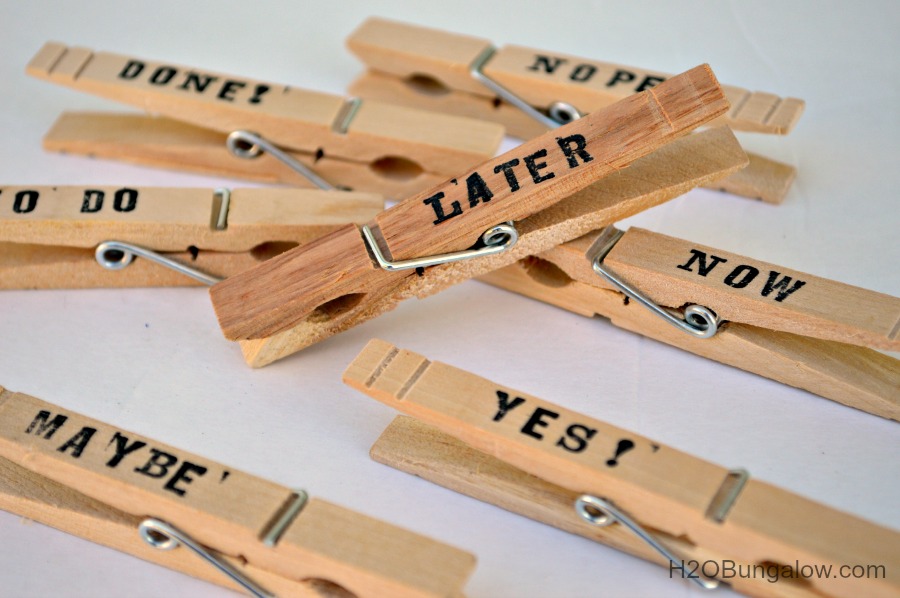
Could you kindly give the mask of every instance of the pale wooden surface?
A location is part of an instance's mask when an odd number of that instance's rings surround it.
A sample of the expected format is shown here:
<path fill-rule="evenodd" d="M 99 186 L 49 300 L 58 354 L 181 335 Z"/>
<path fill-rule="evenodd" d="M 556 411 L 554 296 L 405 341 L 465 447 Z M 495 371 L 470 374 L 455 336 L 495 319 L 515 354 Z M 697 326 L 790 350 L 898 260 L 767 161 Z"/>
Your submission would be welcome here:
<path fill-rule="evenodd" d="M 558 244 L 674 198 L 697 186 L 726 176 L 743 167 L 746 157 L 731 132 L 724 127 L 677 140 L 547 209 L 516 224 L 521 237 L 514 247 L 498 255 L 437 266 L 425 270 L 421 276 L 408 276 L 395 288 L 367 294 L 358 306 L 346 304 L 346 310 L 322 311 L 286 331 L 266 338 L 241 341 L 241 348 L 248 365 L 262 367 L 339 332 L 346 330 L 392 309 L 404 299 L 427 297 L 458 283 L 508 265 L 530 254 L 547 250 Z"/>
<path fill-rule="evenodd" d="M 365 223 L 382 209 L 385 201 L 377 194 L 299 189 L 233 189 L 224 230 L 213 227 L 219 212 L 213 189 L 143 187 L 5 186 L 0 191 L 0 288 L 69 288 L 192 285 L 199 283 L 178 273 L 139 258 L 123 270 L 109 271 L 96 264 L 93 248 L 107 240 L 131 243 L 166 254 L 171 258 L 215 276 L 223 277 L 243 271 L 288 249 L 305 244 L 347 223 Z"/>
<path fill-rule="evenodd" d="M 0 456 L 68 489 L 61 497 L 48 496 L 43 500 L 59 500 L 64 508 L 73 491 L 120 512 L 112 515 L 120 520 L 114 533 L 120 534 L 123 516 L 131 522 L 136 515 L 157 517 L 186 532 L 198 542 L 288 580 L 325 579 L 358 596 L 452 596 L 459 593 L 475 562 L 470 554 L 324 501 L 311 499 L 282 535 L 275 548 L 265 547 L 259 540 L 292 496 L 292 490 L 65 410 L 29 396 L 0 389 Z M 11 506 L 32 502 L 15 491 L 4 500 Z M 78 521 L 69 523 L 70 513 L 60 514 L 55 523 L 78 530 Z M 76 495 L 71 517 L 79 518 L 85 501 Z M 160 462 L 169 465 L 160 474 Z M 96 532 L 104 538 L 102 526 Z"/>
<path fill-rule="evenodd" d="M 519 46 L 506 46 L 496 51 L 483 68 L 484 73 L 532 105 L 542 109 L 559 100 L 572 104 L 583 113 L 591 112 L 670 77 L 660 72 L 595 61 L 555 52 L 550 53 Z M 468 75 L 468 66 L 491 43 L 481 39 L 374 17 L 367 20 L 347 40 L 347 47 L 369 67 L 402 78 L 427 75 L 446 87 L 482 96 L 490 100 L 495 95 Z M 795 98 L 782 98 L 771 93 L 753 92 L 737 87 L 722 85 L 732 106 L 720 122 L 738 130 L 782 134 L 789 133 L 803 112 L 804 102 Z M 545 58 L 544 65 L 538 67 L 538 55 Z M 441 96 L 436 89 L 431 95 Z"/>
<path fill-rule="evenodd" d="M 900 421 L 900 360 L 867 348 L 775 331 L 736 322 L 724 323 L 713 339 L 697 339 L 675 328 L 633 301 L 625 302 L 622 293 L 598 286 L 600 279 L 592 270 L 575 273 L 586 277 L 574 278 L 556 263 L 567 265 L 567 259 L 558 257 L 566 249 L 562 246 L 481 276 L 479 280 L 589 317 L 597 315 L 607 318 L 615 325 L 696 354 L 800 388 L 829 399 L 883 417 Z"/>
<path fill-rule="evenodd" d="M 427 171 L 450 174 L 492 155 L 501 141 L 504 128 L 492 123 L 432 113 L 375 102 L 362 102 L 345 131 L 343 123 L 347 100 L 338 96 L 200 70 L 182 66 L 48 42 L 37 53 L 27 67 L 28 74 L 62 85 L 132 105 L 148 111 L 227 133 L 237 129 L 249 130 L 288 148 L 313 153 L 322 150 L 325 154 L 369 163 L 387 155 L 413 157 Z"/>
<path fill-rule="evenodd" d="M 709 67 L 698 67 L 647 92 L 633 96 L 560 129 L 554 130 L 480 166 L 470 174 L 409 198 L 378 215 L 372 224 L 392 259 L 401 259 L 464 249 L 474 244 L 486 228 L 503 221 L 519 220 L 544 209 L 724 112 L 728 108 Z M 271 336 L 289 329 L 318 308 L 350 294 L 355 295 L 395 285 L 410 272 L 391 273 L 375 269 L 356 227 L 348 227 L 304 249 L 292 250 L 258 267 L 213 286 L 211 295 L 219 322 L 227 339 L 246 340 Z M 515 187 L 508 179 L 502 164 L 527 162 L 532 158 L 531 176 L 521 172 Z M 491 195 L 461 191 L 462 181 L 476 180 L 492 188 Z M 436 208 L 435 199 L 445 205 L 446 217 Z M 564 139 L 575 139 L 572 147 Z M 313 267 L 313 260 L 325 265 Z"/>
<path fill-rule="evenodd" d="M 315 188 L 311 182 L 269 154 L 264 153 L 253 159 L 235 157 L 226 147 L 226 134 L 159 116 L 94 112 L 63 112 L 44 137 L 43 144 L 48 151 L 126 161 L 149 166 L 177 170 L 190 170 L 195 172 L 268 183 L 279 183 L 308 188 Z M 324 155 L 320 157 L 300 152 L 287 152 L 295 159 L 303 163 L 331 184 L 357 191 L 376 193 L 389 197 L 404 197 L 442 181 L 445 176 L 424 171 L 414 161 L 390 156 L 365 164 Z"/>
<path fill-rule="evenodd" d="M 344 381 L 354 388 L 523 471 L 574 492 L 592 494 L 611 501 L 643 526 L 689 541 L 701 552 L 726 557 L 742 564 L 812 562 L 833 564 L 885 562 L 887 570 L 900 565 L 900 533 L 871 523 L 750 478 L 721 524 L 705 515 L 728 471 L 724 468 L 583 415 L 397 347 L 380 340 L 372 340 L 344 372 Z M 809 590 L 835 596 L 895 595 L 899 588 L 896 580 L 807 579 Z M 623 450 L 623 440 L 632 443 Z"/>
<path fill-rule="evenodd" d="M 658 304 L 678 308 L 691 303 L 708 306 L 722 319 L 795 334 L 888 350 L 900 350 L 900 299 L 794 270 L 638 228 L 631 228 L 619 241 L 603 262 L 607 269 L 641 291 Z M 599 235 L 594 234 L 573 243 L 557 253 L 557 264 L 583 281 L 590 280 L 591 264 L 585 256 L 591 254 L 590 246 Z M 694 252 L 704 255 L 705 263 L 698 258 L 691 263 Z M 609 283 L 597 285 L 612 288 Z"/>

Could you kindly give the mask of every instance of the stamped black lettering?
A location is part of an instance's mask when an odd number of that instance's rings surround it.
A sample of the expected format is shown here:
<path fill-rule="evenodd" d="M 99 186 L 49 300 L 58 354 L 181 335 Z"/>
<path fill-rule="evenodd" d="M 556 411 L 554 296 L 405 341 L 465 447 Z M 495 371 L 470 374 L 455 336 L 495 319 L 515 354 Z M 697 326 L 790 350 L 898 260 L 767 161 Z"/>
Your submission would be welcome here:
<path fill-rule="evenodd" d="M 25 430 L 26 435 L 33 433 L 39 436 L 43 435 L 44 439 L 50 439 L 63 424 L 67 421 L 68 417 L 59 413 L 51 420 L 51 412 L 44 410 L 40 410 Z"/>
<path fill-rule="evenodd" d="M 129 212 L 134 210 L 137 204 L 138 196 L 138 191 L 135 189 L 127 188 L 123 188 L 115 191 L 113 206 L 115 211 L 122 212 Z"/>
<path fill-rule="evenodd" d="M 597 73 L 597 67 L 589 64 L 579 64 L 572 72 L 569 77 L 570 80 L 578 82 L 585 82 L 591 79 Z"/>
<path fill-rule="evenodd" d="M 537 159 L 547 157 L 547 149 L 542 149 L 524 158 L 524 162 L 527 169 L 531 175 L 533 180 L 536 184 L 555 177 L 555 173 L 550 172 L 542 176 L 539 171 L 547 167 L 547 161 L 536 162 Z"/>
<path fill-rule="evenodd" d="M 247 101 L 251 104 L 258 104 L 262 102 L 262 96 L 271 89 L 269 86 L 264 84 L 257 84 L 253 96 Z"/>
<path fill-rule="evenodd" d="M 145 442 L 137 440 L 128 445 L 129 438 L 116 431 L 113 437 L 108 444 L 108 446 L 115 443 L 115 454 L 106 464 L 107 467 L 114 468 L 129 454 L 145 446 Z"/>
<path fill-rule="evenodd" d="M 81 209 L 81 213 L 94 213 L 100 211 L 103 205 L 105 193 L 102 190 L 88 189 L 84 193 Z"/>
<path fill-rule="evenodd" d="M 202 74 L 194 72 L 187 72 L 185 81 L 177 88 L 188 91 L 195 91 L 202 94 L 212 82 L 213 82 L 219 79 L 215 76 Z"/>
<path fill-rule="evenodd" d="M 557 419 L 560 414 L 540 407 L 537 407 L 529 419 L 521 429 L 522 433 L 537 439 L 543 439 L 543 435 L 534 428 L 547 427 L 550 423 L 544 420 L 545 417 L 552 419 Z"/>
<path fill-rule="evenodd" d="M 17 192 L 14 198 L 13 207 L 13 212 L 20 214 L 29 213 L 33 211 L 37 205 L 39 194 L 37 190 L 23 190 Z"/>
<path fill-rule="evenodd" d="M 516 176 L 513 170 L 513 167 L 517 166 L 520 162 L 518 158 L 513 158 L 512 160 L 496 166 L 493 171 L 496 175 L 502 171 L 509 186 L 511 192 L 515 192 L 519 190 L 520 186 Z"/>
<path fill-rule="evenodd" d="M 177 69 L 167 66 L 161 66 L 156 69 L 149 78 L 149 83 L 160 86 L 167 85 L 177 73 Z"/>
<path fill-rule="evenodd" d="M 57 451 L 63 453 L 70 451 L 73 458 L 79 458 L 97 430 L 91 427 L 83 427 L 80 431 L 58 448 Z"/>
<path fill-rule="evenodd" d="M 712 264 L 707 264 L 707 253 L 695 249 L 691 249 L 691 258 L 685 263 L 676 267 L 686 271 L 693 272 L 692 266 L 696 261 L 698 268 L 697 273 L 701 276 L 705 277 L 720 263 L 727 262 L 727 259 L 715 256 L 709 256 L 712 261 Z"/>
<path fill-rule="evenodd" d="M 770 275 L 761 292 L 763 297 L 768 297 L 773 291 L 778 290 L 774 301 L 782 302 L 791 294 L 795 292 L 806 284 L 805 281 L 798 280 L 794 282 L 793 286 L 789 286 L 793 278 L 789 276 L 785 276 L 779 280 L 780 273 L 775 271 L 770 271 Z"/>
<path fill-rule="evenodd" d="M 510 402 L 508 393 L 498 390 L 496 392 L 498 400 L 498 411 L 494 416 L 492 421 L 497 422 L 502 420 L 508 411 L 517 407 L 525 402 L 525 399 L 520 397 L 516 397 Z"/>
<path fill-rule="evenodd" d="M 440 200 L 446 196 L 443 192 L 438 192 L 438 193 L 424 200 L 423 203 L 432 207 L 435 213 L 437 218 L 432 224 L 437 225 L 445 221 L 462 213 L 462 209 L 458 201 L 453 201 L 451 204 L 452 210 L 450 214 L 445 214 L 443 206 Z"/>
<path fill-rule="evenodd" d="M 246 83 L 244 82 L 232 80 L 227 80 L 223 85 L 217 96 L 220 99 L 233 102 L 235 93 L 240 89 L 246 87 Z"/>
<path fill-rule="evenodd" d="M 562 63 L 568 62 L 565 58 L 560 58 L 537 54 L 535 56 L 535 61 L 531 66 L 527 67 L 528 70 L 537 71 L 542 71 L 551 75 Z"/>
<path fill-rule="evenodd" d="M 740 289 L 746 287 L 759 273 L 758 269 L 752 266 L 746 265 L 740 265 L 733 270 L 724 280 L 724 283 L 729 286 Z"/>
<path fill-rule="evenodd" d="M 135 60 L 129 60 L 128 62 L 118 75 L 119 78 L 128 80 L 137 78 L 143 70 L 145 66 L 143 62 Z"/>
<path fill-rule="evenodd" d="M 166 475 L 170 467 L 178 461 L 178 457 L 151 447 L 151 456 L 145 464 L 141 467 L 133 469 L 134 471 L 148 476 L 152 478 L 161 478 Z"/>
<path fill-rule="evenodd" d="M 621 69 L 617 69 L 611 78 L 606 84 L 607 87 L 612 87 L 618 84 L 623 83 L 628 83 L 634 81 L 637 77 L 635 73 Z"/>
<path fill-rule="evenodd" d="M 558 144 L 567 159 L 568 164 L 570 168 L 575 168 L 579 165 L 578 158 L 581 158 L 582 163 L 586 163 L 592 161 L 593 157 L 585 150 L 587 142 L 584 136 L 579 134 L 574 134 L 564 138 L 560 137 L 556 138 Z"/>
<path fill-rule="evenodd" d="M 469 206 L 474 207 L 478 205 L 479 201 L 489 202 L 493 196 L 493 194 L 482 177 L 476 172 L 467 177 L 466 181 Z"/>
<path fill-rule="evenodd" d="M 606 465 L 610 467 L 614 467 L 618 465 L 618 460 L 624 453 L 633 449 L 635 445 L 633 441 L 627 439 L 623 439 L 618 442 L 614 456 L 610 459 L 606 461 Z"/>
<path fill-rule="evenodd" d="M 207 471 L 206 467 L 198 465 L 185 461 L 181 465 L 174 475 L 164 484 L 164 489 L 172 492 L 180 496 L 184 496 L 186 491 L 183 487 L 178 486 L 179 482 L 185 485 L 191 483 L 195 479 L 188 474 L 194 473 L 199 477 L 204 475 Z"/>
<path fill-rule="evenodd" d="M 556 444 L 568 451 L 575 453 L 583 451 L 588 445 L 588 441 L 596 434 L 597 430 L 580 424 L 572 424 L 567 428 L 564 436 L 560 437 Z"/>

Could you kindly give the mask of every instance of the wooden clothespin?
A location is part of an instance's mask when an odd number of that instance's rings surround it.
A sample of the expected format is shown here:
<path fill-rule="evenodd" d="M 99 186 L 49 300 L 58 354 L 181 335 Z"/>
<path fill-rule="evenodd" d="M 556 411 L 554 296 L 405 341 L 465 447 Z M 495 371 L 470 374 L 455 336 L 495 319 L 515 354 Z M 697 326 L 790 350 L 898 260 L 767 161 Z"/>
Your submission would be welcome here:
<path fill-rule="evenodd" d="M 309 242 L 347 223 L 365 223 L 383 209 L 384 201 L 380 196 L 355 192 L 333 192 L 303 189 L 237 189 L 73 187 L 0 187 L 0 288 L 67 288 L 186 285 L 203 283 L 208 284 L 251 267 L 287 249 Z M 162 269 L 157 263 L 171 266 Z"/>
<path fill-rule="evenodd" d="M 602 422 L 376 339 L 349 365 L 343 380 L 352 387 L 417 419 L 397 418 L 371 449 L 376 460 L 501 507 L 587 537 L 668 567 L 672 573 L 708 588 L 727 581 L 735 590 L 757 596 L 896 596 L 900 585 L 889 572 L 900 568 L 900 534 L 750 477 L 745 470 L 730 470 Z M 862 563 L 880 566 L 881 575 L 859 580 L 839 573 Z M 813 565 L 829 569 L 821 576 L 805 572 Z M 702 571 L 691 563 L 704 563 Z"/>
<path fill-rule="evenodd" d="M 185 123 L 187 127 L 155 117 L 85 114 L 65 115 L 52 130 L 45 145 L 54 150 L 118 158 L 147 164 L 247 177 L 254 170 L 240 158 L 256 158 L 265 153 L 257 178 L 311 186 L 304 171 L 323 169 L 315 186 L 334 185 L 392 195 L 399 191 L 417 190 L 492 156 L 502 140 L 503 128 L 496 124 L 391 105 L 375 101 L 364 101 L 181 66 L 52 43 L 47 43 L 28 64 L 27 72 L 36 77 L 121 102 Z M 277 174 L 275 158 L 298 172 Z"/>
<path fill-rule="evenodd" d="M 591 317 L 598 314 L 610 319 L 613 324 L 700 355 L 771 378 L 879 416 L 900 421 L 900 361 L 870 348 L 900 351 L 900 299 L 634 227 L 624 234 L 610 226 L 483 276 L 485 282 Z"/>
<path fill-rule="evenodd" d="M 601 190 L 590 201 L 591 190 L 572 206 L 573 213 L 551 207 L 726 111 L 727 105 L 708 67 L 698 67 L 645 93 L 635 95 L 562 128 L 547 133 L 444 184 L 407 199 L 386 210 L 365 227 L 346 226 L 328 236 L 215 285 L 210 294 L 226 338 L 242 341 L 245 358 L 253 365 L 263 365 L 393 308 L 401 299 L 428 294 L 501 265 L 527 246 L 549 247 L 585 233 L 577 231 L 589 221 L 613 221 L 679 195 L 707 177 L 720 176 L 744 165 L 746 158 L 729 131 L 711 131 L 696 144 L 677 146 L 700 161 L 677 173 L 678 150 L 658 156 L 656 186 L 636 179 L 629 190 Z M 430 266 L 477 256 L 461 265 Z M 528 244 L 515 243 L 527 233 L 534 233 Z M 508 224 L 509 220 L 524 229 L 520 232 Z M 619 184 L 628 185 L 627 173 Z M 715 145 L 715 154 L 704 151 Z"/>
<path fill-rule="evenodd" d="M 475 558 L 469 553 L 285 487 L 69 411 L 27 395 L 0 388 L 0 508 L 203 579 L 260 596 L 360 596 L 456 597 L 475 566 Z M 202 559 L 184 555 L 193 551 Z"/>
<path fill-rule="evenodd" d="M 651 88 L 669 78 L 668 74 L 516 46 L 506 46 L 497 50 L 488 40 L 373 17 L 364 22 L 347 40 L 348 48 L 371 69 L 349 86 L 351 93 L 363 97 L 503 123 L 509 134 L 526 139 L 612 103 L 630 94 Z M 803 111 L 804 101 L 723 85 L 732 108 L 715 123 L 729 125 L 733 130 L 785 135 L 791 131 Z M 749 154 L 750 162 L 746 169 L 712 185 L 728 192 L 780 204 L 795 177 L 794 167 L 754 154 Z"/>

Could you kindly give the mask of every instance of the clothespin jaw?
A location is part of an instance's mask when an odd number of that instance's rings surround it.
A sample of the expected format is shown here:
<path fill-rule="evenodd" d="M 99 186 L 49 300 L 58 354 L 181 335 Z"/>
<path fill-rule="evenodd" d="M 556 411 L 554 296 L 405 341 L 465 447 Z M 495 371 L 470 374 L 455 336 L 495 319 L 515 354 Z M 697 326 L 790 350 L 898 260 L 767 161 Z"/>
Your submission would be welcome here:
<path fill-rule="evenodd" d="M 370 18 L 348 37 L 346 46 L 371 69 L 350 85 L 350 92 L 363 97 L 503 123 L 510 134 L 526 139 L 614 102 L 628 95 L 651 88 L 670 77 L 664 73 L 516 46 L 495 49 L 488 40 L 377 18 Z M 804 101 L 722 85 L 732 108 L 715 123 L 726 124 L 736 130 L 778 134 L 789 134 L 802 114 Z M 780 204 L 795 177 L 794 167 L 752 154 L 750 165 L 740 174 L 718 183 L 718 187 L 729 192 Z"/>
<path fill-rule="evenodd" d="M 646 94 L 634 96 L 566 127 L 543 135 L 440 186 L 411 197 L 378 215 L 368 226 L 372 242 L 367 242 L 354 226 L 346 227 L 300 250 L 292 251 L 211 288 L 211 297 L 225 335 L 232 340 L 253 341 L 278 335 L 291 336 L 293 330 L 324 318 L 376 312 L 375 302 L 397 293 L 398 286 L 412 274 L 410 270 L 398 272 L 381 269 L 370 256 L 376 248 L 392 262 L 466 250 L 476 245 L 483 233 L 499 223 L 522 220 L 544 210 L 727 110 L 727 106 L 707 68 L 698 67 Z M 288 338 L 286 344 L 297 345 Z"/>
<path fill-rule="evenodd" d="M 130 263 L 133 256 L 123 247 L 104 250 L 110 241 L 135 245 L 217 278 L 245 270 L 286 249 L 305 244 L 347 222 L 367 222 L 384 207 L 383 198 L 372 194 L 288 189 L 191 189 L 143 187 L 5 186 L 0 188 L 0 288 L 75 288 L 101 286 L 159 286 L 197 284 L 196 280 L 152 263 L 153 256 Z"/>
<path fill-rule="evenodd" d="M 782 572 L 801 562 L 837 567 L 851 563 L 885 563 L 886 571 L 899 564 L 900 534 L 750 478 L 745 471 L 727 469 L 586 416 L 381 341 L 372 340 L 344 373 L 344 383 L 426 424 L 395 423 L 373 449 L 377 459 L 460 491 L 556 525 L 585 535 L 677 568 L 680 558 L 729 563 L 746 568 L 774 565 Z M 899 591 L 896 579 L 807 578 L 803 584 L 772 584 L 764 577 L 731 579 L 736 590 L 755 595 L 788 596 L 818 595 L 853 596 L 858 594 L 889 596 Z M 608 533 L 587 530 L 576 514 L 576 505 L 582 518 L 593 524 L 612 523 Z M 575 496 L 577 500 L 566 517 L 565 502 Z M 716 579 L 701 579 L 706 587 L 716 584 Z M 669 554 L 662 562 L 653 550 Z M 641 539 L 627 536 L 640 530 Z M 469 462 L 474 450 L 482 454 Z"/>
<path fill-rule="evenodd" d="M 262 594 L 317 596 L 317 588 L 348 592 L 358 596 L 457 596 L 475 564 L 470 554 L 327 502 L 321 501 L 250 475 L 24 395 L 0 389 L 0 474 L 15 475 L 23 468 L 30 472 L 22 484 L 16 478 L 0 480 L 0 502 L 6 508 L 48 520 L 51 524 L 113 546 L 130 545 L 127 551 L 140 555 L 149 554 L 144 547 L 131 547 L 140 541 L 135 523 L 143 521 L 149 529 L 175 529 L 213 556 L 232 564 L 259 586 L 271 583 Z M 183 558 L 164 562 L 191 574 L 209 564 Z M 166 525 L 156 528 L 147 518 L 161 521 Z M 81 527 L 86 520 L 98 526 Z"/>
<path fill-rule="evenodd" d="M 349 167 L 364 171 L 385 171 L 386 178 L 363 173 L 346 180 L 329 181 L 333 185 L 353 183 L 358 190 L 368 180 L 384 187 L 397 170 L 406 177 L 409 170 L 420 185 L 430 183 L 430 176 L 416 177 L 419 172 L 448 176 L 493 155 L 503 137 L 503 128 L 492 123 L 438 114 L 371 101 L 352 99 L 172 64 L 73 47 L 53 42 L 46 44 L 31 61 L 26 70 L 30 75 L 128 104 L 197 127 L 225 134 L 247 130 L 298 156 L 301 162 L 316 164 L 322 160 L 329 174 L 339 175 Z M 52 133 L 47 146 L 74 151 L 124 152 L 129 160 L 176 167 L 182 161 L 197 171 L 229 170 L 231 161 L 241 160 L 210 149 L 211 137 L 192 129 L 182 132 L 167 121 L 141 119 L 137 122 L 107 121 L 83 116 L 65 121 Z M 149 139 L 134 139 L 135 132 L 121 131 L 121 125 L 136 126 L 161 142 L 153 144 Z M 185 151 L 185 142 L 201 152 L 196 155 Z"/>
<path fill-rule="evenodd" d="M 897 298 L 802 273 L 749 258 L 643 230 L 632 228 L 620 238 L 601 261 L 603 269 L 679 319 L 686 305 L 700 305 L 713 311 L 720 323 L 713 338 L 698 338 L 675 327 L 642 305 L 642 300 L 614 285 L 596 271 L 593 264 L 609 231 L 596 231 L 575 240 L 525 258 L 517 264 L 482 276 L 483 281 L 589 317 L 601 314 L 614 324 L 696 354 L 765 376 L 882 417 L 900 420 L 900 361 L 868 348 L 896 349 L 895 321 L 900 315 L 900 303 Z"/>

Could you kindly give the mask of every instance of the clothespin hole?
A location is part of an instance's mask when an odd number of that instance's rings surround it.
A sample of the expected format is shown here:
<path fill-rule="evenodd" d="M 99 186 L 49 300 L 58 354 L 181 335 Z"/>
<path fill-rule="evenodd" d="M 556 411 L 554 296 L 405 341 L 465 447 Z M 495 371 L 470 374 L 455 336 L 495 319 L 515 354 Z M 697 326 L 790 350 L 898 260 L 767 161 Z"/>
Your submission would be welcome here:
<path fill-rule="evenodd" d="M 442 96 L 450 93 L 451 89 L 439 80 L 429 75 L 421 74 L 413 74 L 404 81 L 407 86 L 414 91 L 423 95 L 434 96 Z"/>
<path fill-rule="evenodd" d="M 406 181 L 414 179 L 422 174 L 424 170 L 420 165 L 409 159 L 397 156 L 384 156 L 371 163 L 369 167 L 375 174 L 386 179 L 397 181 Z"/>
<path fill-rule="evenodd" d="M 365 296 L 365 293 L 354 293 L 341 296 L 331 300 L 319 306 L 312 312 L 308 318 L 309 322 L 320 323 L 330 321 L 348 312 L 357 306 Z"/>
<path fill-rule="evenodd" d="M 552 288 L 561 288 L 566 286 L 573 282 L 573 279 L 564 271 L 553 263 L 535 256 L 528 256 L 520 262 L 527 275 L 536 282 L 544 286 Z"/>
<path fill-rule="evenodd" d="M 331 581 L 319 578 L 307 578 L 301 582 L 316 594 L 326 598 L 357 598 L 357 595 L 338 584 Z"/>
<path fill-rule="evenodd" d="M 260 244 L 251 249 L 250 253 L 253 258 L 260 262 L 265 261 L 280 254 L 297 247 L 300 243 L 289 241 L 273 241 Z"/>

